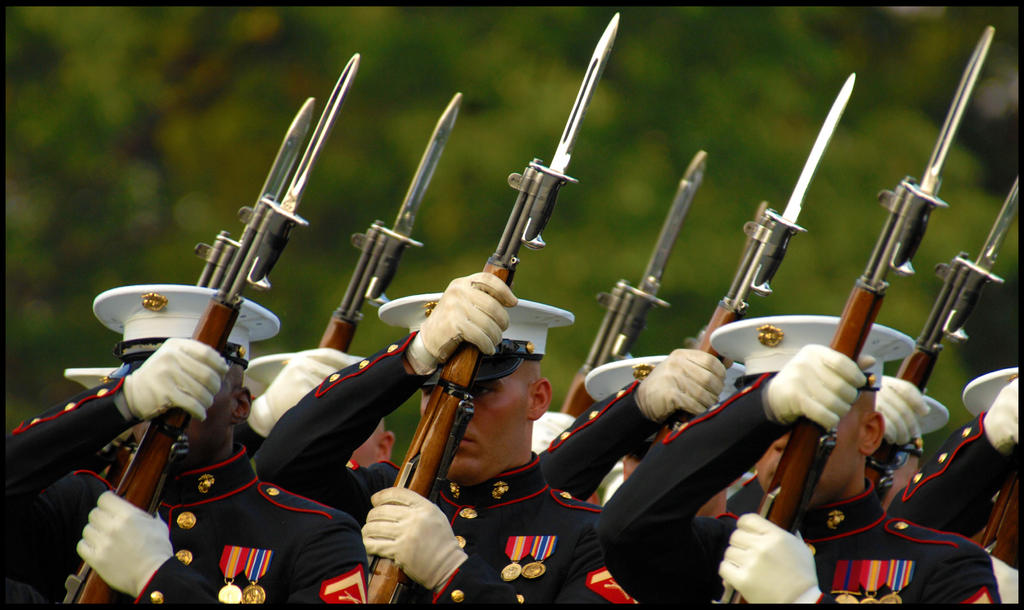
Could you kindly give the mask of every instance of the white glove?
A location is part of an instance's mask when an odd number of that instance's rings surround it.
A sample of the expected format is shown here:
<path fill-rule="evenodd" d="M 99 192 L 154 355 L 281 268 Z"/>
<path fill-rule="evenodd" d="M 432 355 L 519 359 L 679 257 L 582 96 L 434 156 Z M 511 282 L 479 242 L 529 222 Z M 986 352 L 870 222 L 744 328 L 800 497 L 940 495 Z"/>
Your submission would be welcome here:
<path fill-rule="evenodd" d="M 80 557 L 112 588 L 137 597 L 161 565 L 173 556 L 168 527 L 159 517 L 150 515 L 108 490 L 100 496 L 96 507 L 89 513 L 88 520 L 76 549 Z"/>
<path fill-rule="evenodd" d="M 228 369 L 228 363 L 216 350 L 198 341 L 184 338 L 169 338 L 136 370 L 124 379 L 123 406 L 120 395 L 115 397 L 115 402 L 125 415 L 124 408 L 133 416 L 146 421 L 173 407 L 181 408 L 200 421 L 205 419 L 207 410 L 221 387 L 222 380 Z"/>
<path fill-rule="evenodd" d="M 439 364 L 447 360 L 462 341 L 472 343 L 485 355 L 494 354 L 501 339 L 502 332 L 509 327 L 509 315 L 505 308 L 515 306 L 517 299 L 506 284 L 496 276 L 489 273 L 480 272 L 469 276 L 455 279 L 449 284 L 435 308 L 422 324 L 419 332 L 406 351 L 407 360 L 417 374 L 424 375 L 432 373 Z"/>
<path fill-rule="evenodd" d="M 718 397 L 724 385 L 726 369 L 717 358 L 703 351 L 691 349 L 674 349 L 668 357 L 656 366 L 638 387 L 636 400 L 638 408 L 647 419 L 659 423 L 663 422 L 678 409 L 694 415 L 703 413 L 718 402 Z"/>
<path fill-rule="evenodd" d="M 876 410 L 883 416 L 885 423 L 884 439 L 890 444 L 902 445 L 921 435 L 920 419 L 928 414 L 929 409 L 922 394 L 915 384 L 905 380 L 889 376 L 883 376 L 881 386 L 876 398 Z"/>
<path fill-rule="evenodd" d="M 460 548 L 448 520 L 437 506 L 425 498 L 406 488 L 392 487 L 377 492 L 370 498 L 374 508 L 369 511 L 361 533 L 367 554 L 391 559 L 413 580 L 429 589 L 434 590 L 445 584 L 456 570 L 469 557 Z"/>
<path fill-rule="evenodd" d="M 848 412 L 858 396 L 858 388 L 864 385 L 866 378 L 854 361 L 839 352 L 822 345 L 806 345 L 790 360 L 768 384 L 763 394 L 763 401 L 767 416 L 774 422 L 785 425 L 795 422 L 801 416 L 808 418 L 827 430 L 835 427 L 840 418 Z"/>
<path fill-rule="evenodd" d="M 815 603 L 821 594 L 818 584 L 814 558 L 807 546 L 799 539 L 757 514 L 747 513 L 739 518 L 736 529 L 731 536 L 718 572 L 725 583 L 733 587 L 748 603 Z"/>
<path fill-rule="evenodd" d="M 1018 441 L 1018 379 L 1015 378 L 1001 390 L 984 416 L 983 425 L 987 439 L 1000 454 L 1007 456 L 1011 454 Z"/>
<path fill-rule="evenodd" d="M 316 387 L 329 375 L 349 365 L 352 361 L 352 357 L 344 352 L 330 348 L 317 348 L 299 352 L 293 355 L 264 393 L 254 400 L 248 420 L 250 427 L 263 437 L 267 437 L 278 420 L 303 397 Z"/>

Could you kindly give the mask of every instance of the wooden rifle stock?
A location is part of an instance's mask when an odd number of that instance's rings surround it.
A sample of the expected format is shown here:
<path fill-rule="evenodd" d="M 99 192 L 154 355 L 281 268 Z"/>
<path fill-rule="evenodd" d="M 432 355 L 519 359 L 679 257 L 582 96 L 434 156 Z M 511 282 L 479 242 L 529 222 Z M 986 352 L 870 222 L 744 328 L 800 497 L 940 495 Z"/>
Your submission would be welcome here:
<path fill-rule="evenodd" d="M 335 349 L 347 353 L 356 329 L 356 325 L 336 317 L 332 316 L 325 330 L 318 347 L 322 348 L 326 347 Z"/>
<path fill-rule="evenodd" d="M 468 391 L 476 374 L 481 357 L 479 350 L 471 343 L 462 343 L 448 360 L 441 371 L 439 383 L 435 385 L 400 468 L 395 486 L 403 486 L 425 497 L 429 497 L 438 476 L 443 454 L 462 398 L 446 391 L 445 381 Z M 392 603 L 399 586 L 409 582 L 408 578 L 392 560 L 376 556 L 371 562 L 371 569 L 367 586 L 369 603 Z M 497 276 L 507 283 L 511 281 L 511 272 L 507 269 L 487 264 L 483 271 Z"/>
<path fill-rule="evenodd" d="M 1018 513 L 1019 508 L 1018 504 L 1019 496 L 1018 473 L 1015 469 L 1007 477 L 1000 491 L 982 535 L 981 544 L 986 549 L 994 543 L 991 554 L 1014 568 L 1018 568 L 1018 546 L 1019 542 Z"/>
<path fill-rule="evenodd" d="M 189 415 L 183 409 L 173 408 L 151 422 L 116 490 L 116 494 L 138 507 L 151 513 L 157 504 L 174 443 L 183 429 L 188 425 Z M 211 300 L 194 333 L 192 338 L 222 352 L 238 315 L 238 310 Z M 88 570 L 84 564 L 79 572 L 88 571 L 77 596 L 75 603 L 112 603 L 117 593 L 106 584 L 94 570 Z"/>
<path fill-rule="evenodd" d="M 585 388 L 585 379 L 586 375 L 582 369 L 575 374 L 561 408 L 561 412 L 577 417 L 581 414 L 594 403 L 593 399 L 587 392 Z"/>

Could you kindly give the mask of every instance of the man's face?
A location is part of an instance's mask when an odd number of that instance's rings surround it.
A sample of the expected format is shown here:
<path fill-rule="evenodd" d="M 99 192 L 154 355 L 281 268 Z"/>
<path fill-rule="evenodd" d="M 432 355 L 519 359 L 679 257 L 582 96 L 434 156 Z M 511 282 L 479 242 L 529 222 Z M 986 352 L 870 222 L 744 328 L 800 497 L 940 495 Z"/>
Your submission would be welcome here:
<path fill-rule="evenodd" d="M 248 413 L 248 408 L 244 408 L 245 414 L 239 420 L 239 402 L 247 399 L 248 392 L 243 385 L 243 371 L 240 365 L 232 364 L 222 381 L 221 388 L 215 396 L 203 422 L 192 417 L 186 430 L 189 441 L 189 451 L 184 460 L 180 463 L 179 470 L 186 470 L 206 465 L 217 459 L 221 458 L 226 445 L 229 454 L 233 437 L 233 426 L 244 420 Z"/>
<path fill-rule="evenodd" d="M 856 495 L 864 489 L 865 458 L 873 452 L 870 446 L 878 446 L 873 441 L 880 416 L 874 412 L 875 392 L 861 392 L 851 409 L 839 422 L 836 432 L 836 443 L 816 486 L 810 502 L 811 506 L 825 504 Z M 787 433 L 772 444 L 756 465 L 757 477 L 762 489 L 767 490 L 791 435 Z"/>
<path fill-rule="evenodd" d="M 448 472 L 448 478 L 462 485 L 473 485 L 481 483 L 507 470 L 523 465 L 529 460 L 532 434 L 532 423 L 542 415 L 550 401 L 550 382 L 540 376 L 539 362 L 525 361 L 513 373 L 505 377 L 476 384 L 472 388 L 474 412 Z"/>

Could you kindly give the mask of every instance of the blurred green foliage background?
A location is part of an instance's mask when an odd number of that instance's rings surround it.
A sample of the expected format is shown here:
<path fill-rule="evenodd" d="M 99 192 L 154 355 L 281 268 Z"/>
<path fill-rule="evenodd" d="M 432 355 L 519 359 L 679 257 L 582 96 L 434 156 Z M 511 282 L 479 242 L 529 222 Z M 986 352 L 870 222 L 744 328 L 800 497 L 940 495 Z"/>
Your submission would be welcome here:
<path fill-rule="evenodd" d="M 296 230 L 272 277 L 272 291 L 248 295 L 277 313 L 284 324 L 280 336 L 256 346 L 256 355 L 315 347 L 358 259 L 348 237 L 381 218 L 390 226 L 436 120 L 455 91 L 465 95 L 459 118 L 421 209 L 413 235 L 426 247 L 407 251 L 388 295 L 394 297 L 441 290 L 451 278 L 478 271 L 492 252 L 515 198 L 505 179 L 535 157 L 550 161 L 594 46 L 615 9 L 611 7 L 403 8 L 377 6 L 332 8 L 218 7 L 6 7 L 6 429 L 79 390 L 61 375 L 65 367 L 118 365 L 109 351 L 118 338 L 91 315 L 94 295 L 115 286 L 149 282 L 195 283 L 203 264 L 191 251 L 223 229 L 240 236 L 237 208 L 252 204 L 292 116 L 308 95 L 317 97 L 319 112 L 348 57 L 361 52 L 361 68 L 299 210 L 312 226 Z M 795 237 L 768 298 L 751 297 L 749 316 L 793 313 L 838 315 L 886 217 L 875 196 L 923 170 L 965 64 L 986 24 L 997 28 L 991 51 L 947 163 L 941 195 L 952 207 L 934 212 L 911 278 L 894 277 L 878 321 L 916 337 L 941 286 L 932 269 L 964 250 L 974 259 L 1018 171 L 1018 8 L 745 8 L 622 8 L 618 36 L 568 169 L 580 184 L 565 186 L 545 235 L 547 249 L 523 252 L 514 287 L 518 296 L 571 309 L 576 326 L 552 331 L 544 369 L 555 385 L 554 410 L 586 355 L 604 312 L 593 298 L 622 278 L 638 282 L 682 172 L 698 149 L 708 151 L 708 169 L 669 262 L 660 295 L 672 308 L 653 310 L 633 354 L 664 354 L 698 332 L 728 287 L 744 241 L 742 227 L 763 199 L 782 211 L 834 96 L 850 72 L 858 73 L 853 97 L 805 198 L 800 224 L 810 232 Z M 967 329 L 971 340 L 944 350 L 928 390 L 952 412 L 948 428 L 926 438 L 926 452 L 968 417 L 959 398 L 964 384 L 977 375 L 1018 363 L 1018 241 L 1015 221 L 995 269 L 1007 284 L 987 287 Z M 368 305 L 352 351 L 368 355 L 405 332 L 382 325 Z M 400 437 L 394 457 L 400 459 L 419 416 L 412 401 L 388 420 Z"/>

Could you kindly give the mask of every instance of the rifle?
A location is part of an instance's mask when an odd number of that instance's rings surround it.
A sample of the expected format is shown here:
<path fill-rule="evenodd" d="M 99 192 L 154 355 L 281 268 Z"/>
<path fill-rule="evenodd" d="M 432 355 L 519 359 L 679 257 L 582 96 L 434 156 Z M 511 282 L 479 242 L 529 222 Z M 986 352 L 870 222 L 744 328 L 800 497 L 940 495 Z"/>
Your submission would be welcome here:
<path fill-rule="evenodd" d="M 383 295 L 395 274 L 401 256 L 408 245 L 420 247 L 421 243 L 409 237 L 418 208 L 455 122 L 462 97 L 462 93 L 456 93 L 437 122 L 429 144 L 421 159 L 414 178 L 410 185 L 393 227 L 388 230 L 379 219 L 365 232 L 352 235 L 352 244 L 361 251 L 355 270 L 339 307 L 335 310 L 319 343 L 319 347 L 327 347 L 347 352 L 357 325 L 364 315 L 360 312 L 365 298 L 375 305 L 386 303 L 388 299 Z"/>
<path fill-rule="evenodd" d="M 711 346 L 711 335 L 719 328 L 744 317 L 748 308 L 747 297 L 751 291 L 760 296 L 771 295 L 770 282 L 780 266 L 792 236 L 805 230 L 796 223 L 801 210 L 804 196 L 820 160 L 845 109 L 855 84 L 855 74 L 851 74 L 844 83 L 832 106 L 818 134 L 785 209 L 781 216 L 762 201 L 756 220 L 744 224 L 744 231 L 747 238 L 740 262 L 727 294 L 718 303 L 709 321 L 701 333 L 696 348 L 718 358 L 723 359 Z M 662 427 L 654 439 L 661 440 L 684 425 L 691 418 L 688 414 L 677 412 Z"/>
<path fill-rule="evenodd" d="M 1019 497 L 1018 473 L 1015 469 L 1008 476 L 999 492 L 994 506 L 982 535 L 981 544 L 991 555 L 1003 561 L 1014 568 L 1018 568 L 1018 561 L 1019 527 L 1018 529 L 1019 509 L 1018 503 Z"/>
<path fill-rule="evenodd" d="M 211 299 L 191 338 L 223 352 L 243 302 L 242 291 L 246 285 L 269 287 L 267 276 L 287 242 L 290 231 L 296 225 L 307 226 L 308 222 L 294 213 L 308 183 L 308 176 L 330 131 L 358 68 L 359 58 L 357 53 L 349 61 L 342 73 L 299 165 L 281 204 L 263 192 L 254 207 L 243 207 L 238 214 L 246 225 L 238 250 L 224 279 Z M 183 435 L 189 420 L 187 412 L 173 407 L 151 422 L 115 492 L 136 506 L 151 513 L 156 511 L 172 455 L 180 455 L 188 440 Z M 116 594 L 94 571 L 83 565 L 84 581 L 78 574 L 69 576 L 66 584 L 68 591 L 65 602 L 88 603 L 110 603 Z M 280 170 L 276 160 L 271 175 Z M 297 128 L 297 121 L 293 121 L 292 129 Z"/>
<path fill-rule="evenodd" d="M 990 272 L 1017 210 L 1018 196 L 1018 180 L 1015 181 L 976 260 L 971 263 L 966 252 L 961 252 L 949 263 L 936 265 L 936 273 L 944 282 L 922 331 L 916 341 L 914 351 L 902 361 L 897 377 L 912 383 L 923 393 L 943 346 L 943 337 L 958 344 L 969 339 L 963 328 L 979 299 L 982 288 L 990 282 L 1002 285 L 1003 279 Z M 884 442 L 868 461 L 867 477 L 876 485 L 879 496 L 883 498 L 892 482 L 892 472 L 899 467 L 907 449 Z"/>
<path fill-rule="evenodd" d="M 568 182 L 579 182 L 564 173 L 572 154 L 582 121 L 608 59 L 620 17 L 617 12 L 606 28 L 592 56 L 578 94 L 550 166 L 535 157 L 521 173 L 510 174 L 508 184 L 519 192 L 497 248 L 484 266 L 484 272 L 493 274 L 511 286 L 515 270 L 519 262 L 518 253 L 521 246 L 537 250 L 545 245 L 541 235 L 553 210 L 559 189 Z M 481 357 L 479 350 L 470 343 L 462 343 L 441 369 L 438 382 L 433 389 L 395 481 L 395 487 L 405 487 L 432 500 L 458 447 L 461 433 L 472 414 L 472 396 L 470 391 Z M 371 561 L 367 599 L 371 603 L 396 603 L 408 589 L 409 579 L 392 560 L 374 556 Z"/>
<path fill-rule="evenodd" d="M 890 267 L 897 275 L 911 275 L 914 271 L 910 261 L 921 241 L 932 209 L 949 207 L 937 195 L 942 167 L 991 41 L 994 29 L 989 25 L 978 43 L 964 73 L 933 152 L 919 185 L 911 176 L 905 177 L 894 191 L 883 191 L 879 197 L 881 203 L 890 213 L 870 257 L 864 274 L 857 279 L 845 305 L 830 347 L 852 359 L 857 359 L 880 309 L 888 285 L 885 278 Z M 801 417 L 792 428 L 787 445 L 760 506 L 760 514 L 776 525 L 791 532 L 797 532 L 815 486 L 835 443 L 835 436 L 809 420 Z M 741 601 L 731 587 L 727 587 L 723 600 Z"/>
<path fill-rule="evenodd" d="M 693 158 L 679 183 L 672 205 L 662 227 L 655 247 L 641 280 L 635 289 L 624 279 L 619 280 L 610 293 L 600 293 L 596 298 L 607 310 L 586 360 L 574 377 L 561 408 L 562 412 L 576 417 L 593 404 L 593 400 L 586 391 L 584 383 L 588 373 L 596 367 L 611 361 L 625 359 L 635 341 L 644 328 L 647 314 L 653 305 L 668 307 L 669 303 L 656 297 L 667 261 L 694 196 L 702 181 L 707 153 L 700 150 Z"/>

